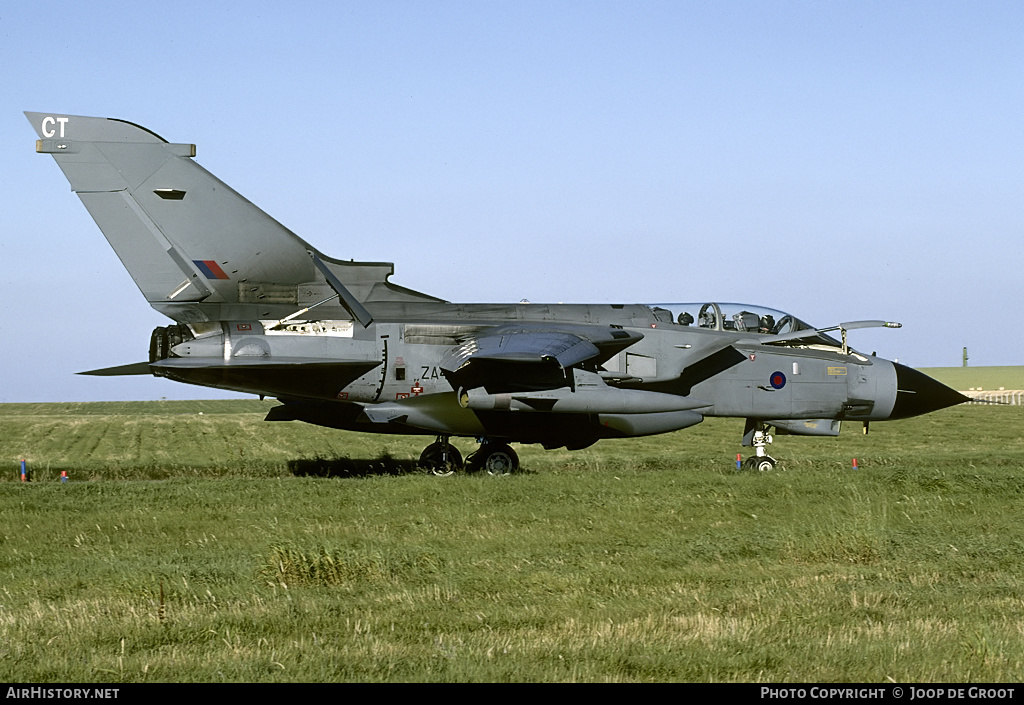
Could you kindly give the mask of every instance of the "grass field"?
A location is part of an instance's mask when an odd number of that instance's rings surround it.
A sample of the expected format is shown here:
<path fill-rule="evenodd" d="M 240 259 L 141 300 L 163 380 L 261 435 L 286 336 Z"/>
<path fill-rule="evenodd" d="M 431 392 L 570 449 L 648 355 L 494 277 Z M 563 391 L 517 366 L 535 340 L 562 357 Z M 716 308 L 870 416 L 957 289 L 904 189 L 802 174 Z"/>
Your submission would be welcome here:
<path fill-rule="evenodd" d="M 1024 389 L 1024 366 L 987 366 L 985 367 L 956 367 L 922 368 L 922 372 L 959 391 L 964 391 L 972 389 L 997 390 L 1001 388 L 1008 390 L 1019 390 Z"/>
<path fill-rule="evenodd" d="M 854 425 L 836 439 L 777 437 L 773 450 L 782 467 L 768 474 L 734 472 L 742 421 L 712 419 L 678 434 L 600 444 L 574 453 L 521 447 L 524 472 L 510 477 L 423 475 L 413 465 L 425 439 L 353 434 L 261 419 L 271 401 L 0 405 L 0 669 L 11 682 L 268 681 L 716 681 L 1005 682 L 1024 674 L 1024 528 L 1020 519 L 1024 462 L 1021 407 L 958 407 L 915 419 L 873 425 L 867 437 Z M 19 458 L 28 457 L 35 481 L 18 483 Z"/>

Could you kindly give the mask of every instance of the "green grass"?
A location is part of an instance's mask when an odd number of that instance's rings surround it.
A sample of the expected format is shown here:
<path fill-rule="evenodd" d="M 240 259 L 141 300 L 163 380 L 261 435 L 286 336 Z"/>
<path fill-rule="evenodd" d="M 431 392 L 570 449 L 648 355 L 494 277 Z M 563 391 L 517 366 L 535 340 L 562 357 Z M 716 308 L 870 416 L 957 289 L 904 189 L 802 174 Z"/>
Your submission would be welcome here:
<path fill-rule="evenodd" d="M 997 390 L 1001 388 L 1008 390 L 1019 390 L 1024 389 L 1024 366 L 989 366 L 987 367 L 956 367 L 922 368 L 922 372 L 959 391 L 965 391 L 971 389 Z"/>
<path fill-rule="evenodd" d="M 734 472 L 742 421 L 713 419 L 678 434 L 600 444 L 574 453 L 521 447 L 524 473 L 509 477 L 430 477 L 411 468 L 425 439 L 362 435 L 260 420 L 268 404 L 248 401 L 106 405 L 0 405 L 0 460 L 8 469 L 0 486 L 0 668 L 12 682 L 270 681 L 842 681 L 869 682 L 1016 681 L 1024 670 L 1024 582 L 1019 569 L 1024 552 L 1021 522 L 1024 408 L 963 406 L 912 420 L 874 424 L 866 437 L 854 426 L 835 439 L 778 437 L 773 448 L 782 468 L 767 474 Z M 351 477 L 294 476 L 295 460 L 347 459 Z M 19 453 L 29 456 L 37 481 L 17 483 Z M 76 480 L 61 485 L 58 467 Z"/>

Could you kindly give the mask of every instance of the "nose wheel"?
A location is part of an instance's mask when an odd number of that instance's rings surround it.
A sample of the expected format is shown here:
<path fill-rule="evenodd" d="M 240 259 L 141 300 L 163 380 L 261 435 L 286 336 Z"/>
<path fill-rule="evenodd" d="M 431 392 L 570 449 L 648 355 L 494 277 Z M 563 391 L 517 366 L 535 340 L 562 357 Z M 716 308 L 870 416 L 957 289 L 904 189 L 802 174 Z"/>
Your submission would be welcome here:
<path fill-rule="evenodd" d="M 770 426 L 756 421 L 744 437 L 744 445 L 752 445 L 756 454 L 749 457 L 743 462 L 743 469 L 754 470 L 761 472 L 767 472 L 772 470 L 776 467 L 777 461 L 767 454 L 767 447 L 773 442 L 773 438 L 768 432 Z"/>
<path fill-rule="evenodd" d="M 760 472 L 767 472 L 773 470 L 776 465 L 776 460 L 768 456 L 759 457 L 755 456 L 747 458 L 743 464 L 744 469 L 749 469 L 756 470 Z"/>

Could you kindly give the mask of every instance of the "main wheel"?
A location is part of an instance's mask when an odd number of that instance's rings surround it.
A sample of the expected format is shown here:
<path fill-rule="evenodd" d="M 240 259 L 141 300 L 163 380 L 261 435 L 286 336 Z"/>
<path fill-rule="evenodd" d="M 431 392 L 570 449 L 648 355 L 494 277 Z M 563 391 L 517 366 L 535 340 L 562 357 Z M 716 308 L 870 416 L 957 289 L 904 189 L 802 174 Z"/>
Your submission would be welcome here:
<path fill-rule="evenodd" d="M 481 466 L 489 475 L 496 476 L 508 475 L 517 471 L 519 467 L 519 460 L 517 455 L 513 449 L 509 446 L 504 444 L 498 444 L 491 447 L 483 447 L 480 452 L 485 455 Z"/>
<path fill-rule="evenodd" d="M 435 442 L 425 448 L 420 457 L 418 465 L 437 476 L 451 476 L 463 467 L 463 460 L 461 454 L 455 446 L 447 443 Z"/>

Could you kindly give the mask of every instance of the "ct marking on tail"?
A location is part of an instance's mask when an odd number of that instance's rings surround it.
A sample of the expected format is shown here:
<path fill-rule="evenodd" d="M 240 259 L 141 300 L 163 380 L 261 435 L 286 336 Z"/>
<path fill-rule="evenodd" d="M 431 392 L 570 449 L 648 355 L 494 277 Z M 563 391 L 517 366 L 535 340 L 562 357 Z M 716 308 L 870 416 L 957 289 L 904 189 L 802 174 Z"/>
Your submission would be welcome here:
<path fill-rule="evenodd" d="M 58 136 L 61 138 L 65 138 L 65 126 L 69 119 L 66 117 L 60 117 L 56 118 L 48 116 L 43 118 L 41 125 L 41 130 L 44 137 L 51 138 Z M 59 124 L 59 136 L 56 130 L 50 128 L 56 124 Z"/>

